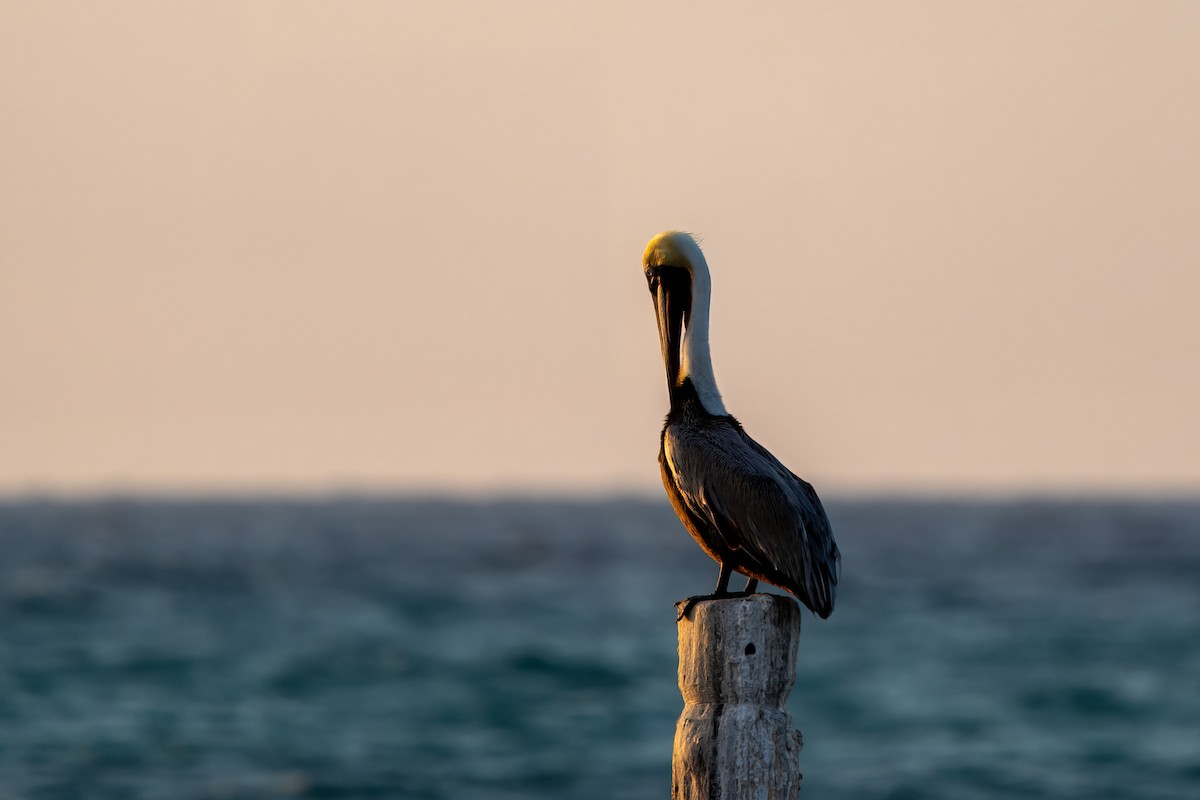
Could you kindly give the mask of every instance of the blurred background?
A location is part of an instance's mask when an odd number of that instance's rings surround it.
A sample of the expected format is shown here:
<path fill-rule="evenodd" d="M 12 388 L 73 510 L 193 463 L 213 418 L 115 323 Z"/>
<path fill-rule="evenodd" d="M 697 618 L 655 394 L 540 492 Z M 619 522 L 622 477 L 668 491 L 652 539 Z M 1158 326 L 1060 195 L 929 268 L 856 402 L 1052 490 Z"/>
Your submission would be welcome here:
<path fill-rule="evenodd" d="M 710 588 L 717 569 L 689 540 L 662 497 L 655 458 L 667 394 L 639 257 L 648 238 L 665 227 L 697 232 L 713 269 L 713 362 L 727 405 L 756 437 L 823 492 L 844 555 L 844 586 L 832 620 L 806 618 L 792 711 L 805 735 L 805 790 L 819 797 L 1195 797 L 1200 791 L 1200 368 L 1200 149 L 1199 8 L 1187 2 L 681 4 L 530 2 L 0 3 L 0 617 L 0 787 L 16 798 L 507 797 L 663 797 L 670 791 L 670 743 L 677 711 L 672 601 Z"/>

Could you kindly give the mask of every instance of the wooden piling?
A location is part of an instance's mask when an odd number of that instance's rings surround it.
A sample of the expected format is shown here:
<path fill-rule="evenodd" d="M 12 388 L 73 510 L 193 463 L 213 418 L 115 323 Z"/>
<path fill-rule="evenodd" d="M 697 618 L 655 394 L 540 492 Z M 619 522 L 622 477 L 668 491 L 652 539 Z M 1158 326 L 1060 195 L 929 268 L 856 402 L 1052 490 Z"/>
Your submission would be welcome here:
<path fill-rule="evenodd" d="M 792 598 L 772 594 L 756 594 L 751 596 L 699 602 L 678 624 L 679 650 L 678 680 L 685 706 L 677 722 L 673 758 L 673 800 L 795 800 L 800 790 L 799 755 L 803 741 L 784 705 L 795 680 L 796 651 L 800 632 L 800 608 Z"/>

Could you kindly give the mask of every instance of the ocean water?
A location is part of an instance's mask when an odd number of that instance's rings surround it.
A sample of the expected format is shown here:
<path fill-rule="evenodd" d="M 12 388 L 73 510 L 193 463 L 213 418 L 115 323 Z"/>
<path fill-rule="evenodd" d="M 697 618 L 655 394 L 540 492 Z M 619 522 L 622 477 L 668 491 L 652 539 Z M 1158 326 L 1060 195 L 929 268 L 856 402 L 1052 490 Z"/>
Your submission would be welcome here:
<path fill-rule="evenodd" d="M 717 569 L 688 538 L 663 500 L 483 501 L 348 498 L 304 501 L 9 500 L 0 513 L 0 798 L 222 799 L 261 798 L 668 798 L 673 727 L 682 704 L 676 685 L 674 600 L 711 589 Z M 1200 798 L 1200 503 L 1063 501 L 969 503 L 855 500 L 828 503 L 845 562 L 837 611 L 825 622 L 805 612 L 791 712 L 803 735 L 804 797 L 832 800 L 935 798 Z"/>

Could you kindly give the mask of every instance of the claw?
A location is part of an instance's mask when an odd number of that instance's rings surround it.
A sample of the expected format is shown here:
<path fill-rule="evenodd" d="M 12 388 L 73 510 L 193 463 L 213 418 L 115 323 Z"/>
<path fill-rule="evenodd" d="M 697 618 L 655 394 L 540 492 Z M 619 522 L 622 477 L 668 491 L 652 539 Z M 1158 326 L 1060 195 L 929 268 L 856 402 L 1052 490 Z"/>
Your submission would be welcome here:
<path fill-rule="evenodd" d="M 737 592 L 721 592 L 705 595 L 691 596 L 674 604 L 677 611 L 677 622 L 682 620 L 687 617 L 693 607 L 699 603 L 713 600 L 743 598 L 748 597 L 756 593 L 753 589 Z"/>
<path fill-rule="evenodd" d="M 688 614 L 694 605 L 701 600 L 713 597 L 711 596 L 691 596 L 674 604 L 677 611 L 677 622 L 683 620 Z"/>

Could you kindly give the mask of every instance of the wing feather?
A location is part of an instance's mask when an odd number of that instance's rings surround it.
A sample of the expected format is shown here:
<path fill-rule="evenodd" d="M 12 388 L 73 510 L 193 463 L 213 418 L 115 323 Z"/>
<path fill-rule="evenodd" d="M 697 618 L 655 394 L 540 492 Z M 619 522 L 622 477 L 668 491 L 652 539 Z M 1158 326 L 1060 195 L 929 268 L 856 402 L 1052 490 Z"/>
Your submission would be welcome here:
<path fill-rule="evenodd" d="M 664 438 L 664 451 L 684 501 L 692 513 L 710 524 L 733 555 L 740 571 L 791 591 L 821 617 L 828 617 L 834 605 L 841 561 L 824 508 L 811 485 L 791 472 L 733 422 L 723 421 L 701 427 L 669 427 Z"/>

